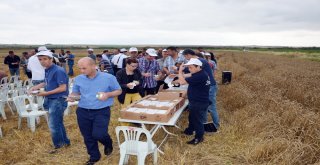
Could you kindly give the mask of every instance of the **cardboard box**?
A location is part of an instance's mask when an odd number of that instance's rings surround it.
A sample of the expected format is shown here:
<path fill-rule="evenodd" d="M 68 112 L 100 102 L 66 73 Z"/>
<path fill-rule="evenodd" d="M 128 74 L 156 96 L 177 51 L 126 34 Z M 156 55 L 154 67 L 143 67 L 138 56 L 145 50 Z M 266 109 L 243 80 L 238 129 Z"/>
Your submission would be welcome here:
<path fill-rule="evenodd" d="M 161 91 L 161 93 L 171 93 L 172 92 L 179 93 L 179 97 L 187 98 L 187 91 L 185 90 L 163 90 L 165 91 Z"/>
<path fill-rule="evenodd" d="M 183 106 L 185 102 L 185 98 L 179 97 L 179 93 L 177 92 L 160 92 L 156 95 L 149 95 L 131 104 L 126 108 L 122 109 L 120 112 L 120 117 L 123 119 L 127 119 L 145 121 L 161 122 L 165 122 L 169 121 L 176 111 Z M 162 106 L 158 106 L 162 103 L 161 102 L 165 105 Z M 161 112 L 161 114 L 155 113 L 153 112 Z M 144 103 L 153 103 L 149 105 Z M 165 102 L 170 102 L 171 104 L 170 106 L 168 103 Z"/>
<path fill-rule="evenodd" d="M 173 108 L 168 110 L 154 109 L 147 109 L 145 110 L 154 111 L 163 111 L 163 114 L 151 114 L 146 112 L 136 113 L 138 112 L 133 112 L 127 111 L 131 108 L 135 108 L 133 107 L 128 107 L 130 108 L 122 109 L 120 112 L 120 117 L 123 119 L 137 120 L 144 121 L 162 122 L 168 122 L 171 118 L 175 112 Z M 139 108 L 142 109 L 144 108 Z"/>

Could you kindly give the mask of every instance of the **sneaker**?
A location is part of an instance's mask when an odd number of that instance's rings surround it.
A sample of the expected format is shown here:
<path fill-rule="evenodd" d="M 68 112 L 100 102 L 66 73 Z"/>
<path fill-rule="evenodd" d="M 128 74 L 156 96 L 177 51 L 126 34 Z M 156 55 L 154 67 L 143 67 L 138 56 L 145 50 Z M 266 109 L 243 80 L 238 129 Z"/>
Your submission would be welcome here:
<path fill-rule="evenodd" d="M 198 139 L 199 138 L 195 138 L 192 140 L 187 142 L 187 144 L 191 144 L 196 145 L 202 142 L 203 142 L 204 138 Z"/>
<path fill-rule="evenodd" d="M 89 159 L 85 164 L 86 165 L 93 165 L 100 160 L 93 160 Z"/>
<path fill-rule="evenodd" d="M 113 147 L 111 143 L 111 146 L 105 146 L 104 150 L 104 154 L 108 156 L 109 155 L 113 152 Z"/>

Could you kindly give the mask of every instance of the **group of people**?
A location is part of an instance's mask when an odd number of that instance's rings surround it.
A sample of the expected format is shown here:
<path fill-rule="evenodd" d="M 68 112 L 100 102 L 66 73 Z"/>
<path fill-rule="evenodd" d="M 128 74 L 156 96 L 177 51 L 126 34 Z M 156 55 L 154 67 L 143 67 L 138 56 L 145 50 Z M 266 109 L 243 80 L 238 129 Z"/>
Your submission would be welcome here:
<path fill-rule="evenodd" d="M 108 132 L 108 128 L 111 114 L 110 108 L 113 104 L 115 98 L 117 98 L 123 107 L 124 107 L 146 95 L 156 94 L 162 84 L 165 88 L 171 85 L 164 82 L 165 77 L 175 78 L 173 83 L 184 84 L 189 84 L 188 88 L 189 110 L 189 126 L 182 132 L 187 135 L 192 135 L 195 131 L 195 137 L 186 143 L 195 145 L 203 141 L 204 129 L 204 125 L 207 121 L 207 113 L 210 112 L 216 131 L 219 127 L 219 119 L 216 107 L 216 97 L 217 87 L 214 75 L 217 66 L 216 62 L 210 53 L 210 58 L 203 58 L 208 54 L 199 48 L 196 52 L 190 49 L 180 50 L 176 47 L 170 46 L 169 48 L 156 50 L 152 48 L 144 49 L 141 51 L 134 47 L 130 48 L 128 52 L 125 48 L 115 50 L 112 54 L 107 49 L 101 54 L 94 55 L 94 49 L 88 49 L 88 56 L 81 58 L 78 62 L 78 67 L 81 74 L 75 77 L 72 90 L 70 92 L 68 85 L 69 78 L 63 66 L 64 64 L 54 63 L 56 55 L 51 51 L 43 47 L 39 47 L 38 52 L 33 56 L 29 57 L 27 67 L 31 72 L 34 86 L 30 88 L 30 92 L 42 88 L 46 89 L 37 94 L 45 97 L 44 106 L 49 112 L 49 126 L 52 137 L 54 148 L 50 153 L 56 153 L 60 148 L 69 146 L 71 144 L 66 132 L 63 122 L 63 111 L 66 109 L 67 101 L 75 101 L 80 98 L 76 112 L 79 128 L 84 140 L 88 153 L 90 157 L 86 164 L 94 164 L 100 160 L 101 156 L 98 146 L 98 141 L 104 145 L 104 154 L 109 155 L 113 152 L 112 140 Z M 13 57 L 9 66 L 16 66 L 16 62 Z M 40 66 L 43 70 L 42 74 L 39 70 Z M 71 55 L 67 56 L 69 61 Z M 33 80 L 34 76 L 39 77 Z M 12 69 L 12 73 L 17 72 Z M 43 79 L 38 75 L 43 75 Z"/>
<path fill-rule="evenodd" d="M 7 55 L 4 59 L 4 64 L 8 65 L 10 74 L 12 76 L 20 76 L 20 67 L 22 67 L 24 72 L 29 79 L 36 80 L 40 80 L 37 76 L 34 79 L 32 76 L 32 71 L 30 71 L 35 69 L 33 68 L 39 69 L 44 73 L 44 69 L 40 69 L 41 68 L 39 67 L 35 67 L 36 64 L 36 66 L 40 66 L 35 57 L 34 55 L 40 51 L 45 51 L 49 50 L 45 47 L 43 46 L 39 48 L 41 49 L 33 49 L 28 52 L 22 52 L 21 58 L 13 52 L 15 51 L 10 50 Z M 73 77 L 74 73 L 73 69 L 74 63 L 75 55 L 70 52 L 69 50 L 65 52 L 62 48 L 59 54 L 56 54 L 54 49 L 49 51 L 53 54 L 53 62 L 58 65 L 61 66 L 67 73 L 67 67 L 66 67 L 68 64 L 68 75 Z M 43 75 L 40 79 L 43 79 L 44 75 L 44 74 L 41 75 Z"/>

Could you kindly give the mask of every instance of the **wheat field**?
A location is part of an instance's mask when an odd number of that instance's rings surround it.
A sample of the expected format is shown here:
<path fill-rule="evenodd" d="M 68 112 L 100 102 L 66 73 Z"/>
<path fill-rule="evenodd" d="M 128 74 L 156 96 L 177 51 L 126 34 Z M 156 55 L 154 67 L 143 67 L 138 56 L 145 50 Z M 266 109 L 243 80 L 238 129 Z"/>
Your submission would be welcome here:
<path fill-rule="evenodd" d="M 159 154 L 158 159 L 160 165 L 179 164 L 183 165 L 196 164 L 280 164 L 296 165 L 305 164 L 320 164 L 320 85 L 320 63 L 297 58 L 292 58 L 277 56 L 267 52 L 263 53 L 234 51 L 217 51 L 219 69 L 216 79 L 221 82 L 221 71 L 228 70 L 233 72 L 232 82 L 228 85 L 219 85 L 217 104 L 221 122 L 221 128 L 218 133 L 211 135 L 205 135 L 205 141 L 197 146 L 188 146 L 185 142 L 192 139 L 181 134 L 179 129 L 169 127 L 169 130 L 176 133 L 179 137 L 170 137 L 162 148 L 164 155 Z M 75 108 L 73 108 L 72 113 L 64 118 L 67 133 L 71 141 L 71 146 L 63 149 L 53 156 L 46 152 L 51 149 L 51 136 L 43 118 L 35 133 L 31 132 L 26 125 L 26 120 L 23 120 L 21 131 L 17 127 L 17 115 L 12 115 L 6 108 L 7 120 L 0 119 L 4 136 L 0 141 L 0 164 L 82 164 L 89 159 L 76 121 Z M 119 125 L 118 119 L 119 113 L 119 106 L 117 102 L 112 109 L 112 118 L 109 127 L 109 132 L 113 139 L 114 151 L 109 157 L 104 156 L 97 164 L 118 164 L 119 158 L 119 150 L 115 135 L 115 127 Z M 177 124 L 184 129 L 187 125 L 188 112 L 184 112 Z M 154 141 L 159 143 L 164 134 L 161 130 L 154 136 Z M 85 50 L 71 50 L 78 58 L 85 55 Z M 0 56 L 1 63 L 7 51 L 1 49 Z M 136 157 L 130 157 L 129 164 L 136 164 Z M 146 164 L 152 164 L 152 156 L 148 155 Z M 7 66 L 1 65 L 1 69 L 7 70 Z M 23 50 L 17 50 L 16 54 L 20 55 Z M 76 66 L 74 71 L 78 73 Z M 103 151 L 102 144 L 100 150 Z"/>

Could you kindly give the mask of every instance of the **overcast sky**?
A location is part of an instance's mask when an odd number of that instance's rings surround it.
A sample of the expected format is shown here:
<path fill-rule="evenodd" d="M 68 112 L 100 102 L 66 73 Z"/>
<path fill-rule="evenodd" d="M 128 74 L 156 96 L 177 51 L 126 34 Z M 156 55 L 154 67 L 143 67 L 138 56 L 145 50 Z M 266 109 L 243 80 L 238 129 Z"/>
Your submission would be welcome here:
<path fill-rule="evenodd" d="M 190 44 L 195 45 L 251 45 L 274 46 L 320 46 L 320 0 L 67 0 L 0 0 L 0 43 L 9 44 L 44 44 L 48 43 L 57 44 L 151 44 L 180 45 Z"/>

